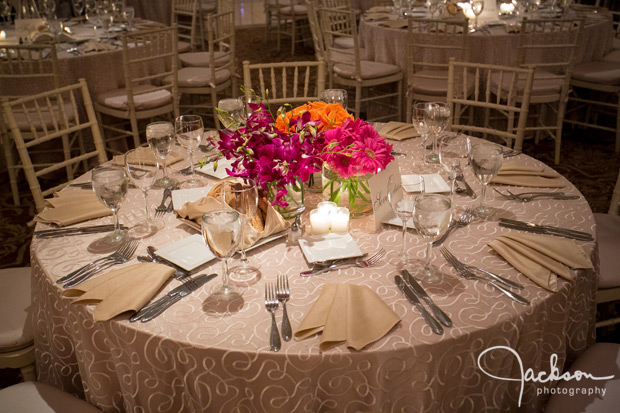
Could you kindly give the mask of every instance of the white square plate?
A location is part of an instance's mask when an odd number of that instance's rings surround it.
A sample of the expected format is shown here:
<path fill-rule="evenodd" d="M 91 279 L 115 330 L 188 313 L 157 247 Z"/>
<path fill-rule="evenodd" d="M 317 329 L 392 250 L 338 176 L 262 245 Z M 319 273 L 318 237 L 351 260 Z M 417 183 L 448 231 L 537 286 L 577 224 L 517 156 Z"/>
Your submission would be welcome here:
<path fill-rule="evenodd" d="M 362 256 L 363 254 L 350 234 L 338 234 L 332 233 L 324 235 L 311 235 L 299 239 L 299 244 L 308 263 L 316 263 L 314 262 L 336 259 L 349 258 Z"/>
<path fill-rule="evenodd" d="M 450 187 L 445 181 L 439 174 L 423 174 L 425 186 L 426 193 L 435 193 L 450 192 Z M 419 192 L 420 190 L 419 185 L 408 185 L 408 183 L 412 181 L 410 180 L 419 175 L 401 175 L 402 185 L 407 192 Z"/>
<path fill-rule="evenodd" d="M 230 168 L 234 161 L 233 159 L 229 160 L 221 158 L 217 162 L 217 170 L 214 170 L 214 163 L 209 163 L 202 167 L 195 169 L 204 174 L 220 179 L 226 178 L 229 176 L 226 171 L 226 168 Z"/>
<path fill-rule="evenodd" d="M 215 256 L 205 243 L 201 235 L 195 234 L 157 250 L 156 254 L 161 257 L 175 264 L 188 271 L 190 271 L 216 258 Z"/>
<path fill-rule="evenodd" d="M 207 187 L 173 190 L 172 193 L 172 197 L 174 209 L 177 210 L 181 208 L 185 203 L 199 200 L 207 195 L 212 186 L 205 186 Z"/>

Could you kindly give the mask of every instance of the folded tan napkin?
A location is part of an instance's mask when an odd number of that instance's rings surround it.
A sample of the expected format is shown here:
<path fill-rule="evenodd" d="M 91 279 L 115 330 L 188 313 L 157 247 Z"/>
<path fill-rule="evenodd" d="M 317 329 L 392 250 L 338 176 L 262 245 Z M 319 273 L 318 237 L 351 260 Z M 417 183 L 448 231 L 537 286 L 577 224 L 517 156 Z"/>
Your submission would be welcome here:
<path fill-rule="evenodd" d="M 382 12 L 378 13 L 366 13 L 364 18 L 368 21 L 379 21 L 388 20 L 392 17 L 391 13 L 385 13 Z"/>
<path fill-rule="evenodd" d="M 50 32 L 35 32 L 31 37 L 31 43 L 45 43 L 54 42 L 54 35 Z M 72 42 L 76 41 L 76 38 L 67 32 L 63 31 L 58 36 L 58 42 Z"/>
<path fill-rule="evenodd" d="M 262 225 L 252 225 L 253 220 L 246 224 L 243 231 L 243 238 L 242 242 L 243 248 L 248 248 L 253 245 L 260 239 L 288 228 L 289 224 L 271 205 L 268 205 L 263 225 L 263 230 L 259 229 Z M 231 208 L 227 205 L 222 203 L 217 199 L 211 196 L 207 196 L 193 202 L 187 202 L 180 208 L 176 210 L 179 216 L 195 221 L 200 225 L 202 224 L 202 216 L 208 212 L 220 209 L 224 209 Z"/>
<path fill-rule="evenodd" d="M 65 290 L 62 294 L 68 297 L 79 297 L 72 303 L 97 304 L 94 313 L 94 321 L 106 321 L 126 311 L 137 311 L 147 303 L 159 291 L 162 286 L 172 275 L 175 269 L 165 265 L 153 263 L 140 263 L 108 272 L 84 282 L 73 288 Z"/>
<path fill-rule="evenodd" d="M 139 158 L 145 161 L 146 164 L 155 165 L 157 161 L 151 148 L 143 146 L 138 148 L 138 150 L 132 153 L 133 156 L 130 155 L 130 161 L 134 161 Z M 166 165 L 171 165 L 186 158 L 182 153 L 176 151 L 172 151 L 166 158 Z M 125 165 L 125 155 L 117 155 L 113 157 L 113 161 L 116 165 L 121 166 Z"/>
<path fill-rule="evenodd" d="M 408 26 L 408 20 L 399 19 L 397 20 L 390 20 L 379 23 L 379 26 L 384 27 L 395 29 L 400 29 L 407 28 Z"/>
<path fill-rule="evenodd" d="M 570 269 L 587 268 L 593 268 L 592 263 L 583 250 L 574 240 L 536 234 L 515 234 L 502 235 L 488 244 L 493 249 L 514 267 L 533 281 L 545 288 L 552 291 L 557 291 L 557 275 L 572 281 Z"/>
<path fill-rule="evenodd" d="M 535 167 L 529 166 L 517 160 L 504 162 L 496 178 L 492 179 L 492 183 L 498 184 L 533 187 L 563 187 L 564 183 L 560 178 L 559 174 L 551 170 L 547 170 L 543 167 Z"/>
<path fill-rule="evenodd" d="M 301 340 L 318 333 L 322 332 L 320 349 L 325 350 L 344 341 L 348 347 L 358 350 L 386 335 L 400 320 L 398 316 L 376 293 L 366 286 L 350 284 L 326 284 L 323 288 L 319 297 L 303 320 L 294 336 L 296 340 Z"/>
<path fill-rule="evenodd" d="M 45 200 L 46 208 L 34 218 L 35 222 L 51 223 L 60 226 L 64 226 L 88 220 L 105 216 L 112 215 L 112 211 L 101 203 L 97 198 L 93 191 L 73 190 L 57 192 L 54 197 Z"/>
<path fill-rule="evenodd" d="M 116 46 L 111 44 L 100 42 L 92 41 L 88 41 L 85 45 L 83 52 L 104 51 L 109 51 L 114 50 L 118 47 Z"/>
<path fill-rule="evenodd" d="M 419 136 L 419 135 L 413 124 L 406 123 L 393 121 L 390 121 L 381 127 L 379 131 L 378 130 L 379 135 L 384 137 L 388 139 L 396 140 L 400 141 L 401 140 L 412 138 Z"/>

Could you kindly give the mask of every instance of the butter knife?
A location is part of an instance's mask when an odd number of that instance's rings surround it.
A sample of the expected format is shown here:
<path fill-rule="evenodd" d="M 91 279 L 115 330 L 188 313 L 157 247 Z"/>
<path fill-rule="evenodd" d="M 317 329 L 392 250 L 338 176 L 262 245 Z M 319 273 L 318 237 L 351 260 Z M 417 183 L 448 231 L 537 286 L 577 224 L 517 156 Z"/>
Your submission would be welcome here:
<path fill-rule="evenodd" d="M 149 262 L 159 263 L 163 265 L 166 265 L 170 267 L 175 269 L 175 273 L 172 276 L 177 279 L 182 279 L 189 276 L 190 272 L 183 269 L 167 261 L 159 259 L 158 257 L 152 259 L 152 258 L 145 256 L 136 256 L 137 260 L 140 262 L 151 263 Z"/>
<path fill-rule="evenodd" d="M 536 230 L 536 231 L 551 235 L 555 235 L 587 241 L 593 241 L 594 239 L 590 233 L 563 228 L 546 225 L 542 225 L 503 218 L 498 219 L 501 226 L 511 227 L 515 229 L 521 229 L 525 231 L 532 230 Z"/>
<path fill-rule="evenodd" d="M 422 315 L 425 321 L 430 327 L 432 331 L 436 334 L 441 335 L 443 334 L 443 329 L 441 326 L 424 307 L 414 292 L 404 281 L 398 274 L 394 278 L 395 282 L 398 287 L 408 300 L 411 303 L 415 306 Z"/>
<path fill-rule="evenodd" d="M 447 327 L 452 327 L 452 322 L 448 315 L 436 305 L 430 297 L 425 291 L 422 287 L 411 275 L 407 270 L 402 270 L 403 277 L 405 281 L 414 291 L 429 307 L 432 311 L 435 316 L 440 323 Z"/>

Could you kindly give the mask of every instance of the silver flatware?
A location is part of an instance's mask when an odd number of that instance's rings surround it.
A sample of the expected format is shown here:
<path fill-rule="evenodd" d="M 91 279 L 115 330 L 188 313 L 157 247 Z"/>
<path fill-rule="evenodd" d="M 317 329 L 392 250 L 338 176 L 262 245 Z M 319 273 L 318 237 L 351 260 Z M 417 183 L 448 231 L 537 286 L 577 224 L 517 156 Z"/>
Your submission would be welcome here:
<path fill-rule="evenodd" d="M 323 273 L 328 272 L 334 269 L 341 268 L 347 266 L 357 266 L 361 268 L 365 268 L 370 267 L 376 264 L 386 253 L 385 249 L 380 249 L 379 251 L 367 259 L 363 259 L 363 257 L 358 257 L 352 261 L 342 262 L 338 262 L 319 269 L 306 271 L 300 273 L 300 276 L 309 276 L 318 275 Z"/>
<path fill-rule="evenodd" d="M 164 215 L 167 211 L 168 207 L 165 204 L 166 201 L 168 197 L 171 197 L 171 188 L 165 188 L 163 192 L 162 200 L 160 204 L 155 210 L 155 217 L 160 217 Z"/>
<path fill-rule="evenodd" d="M 531 232 L 553 235 L 585 241 L 593 241 L 594 239 L 592 235 L 586 232 L 585 232 L 547 225 L 543 225 L 509 219 L 504 218 L 500 218 L 499 221 L 500 226 Z"/>
<path fill-rule="evenodd" d="M 276 295 L 276 289 L 273 283 L 265 283 L 265 306 L 267 311 L 270 312 L 272 321 L 271 325 L 270 338 L 270 349 L 275 352 L 279 351 L 281 346 L 280 336 L 278 332 L 277 325 L 275 317 L 275 312 L 279 306 L 279 302 Z"/>
<path fill-rule="evenodd" d="M 542 198 L 558 200 L 570 200 L 579 199 L 579 196 L 573 196 L 565 195 L 562 193 L 550 193 L 528 194 L 523 193 L 521 194 L 517 194 L 513 193 L 509 190 L 506 191 L 515 198 L 513 199 L 523 202 L 529 202 L 538 199 Z"/>
<path fill-rule="evenodd" d="M 287 311 L 286 303 L 290 297 L 290 293 L 289 284 L 287 276 L 279 274 L 276 281 L 276 296 L 278 301 L 282 303 L 283 312 L 281 332 L 283 341 L 289 341 L 292 336 L 292 331 Z"/>
<path fill-rule="evenodd" d="M 465 191 L 468 196 L 472 198 L 476 198 L 476 195 L 472 188 L 469 185 L 465 179 L 462 170 L 458 167 L 455 166 L 456 177 L 456 181 L 461 182 L 465 187 Z"/>
<path fill-rule="evenodd" d="M 441 326 L 424 307 L 418 298 L 415 293 L 404 281 L 398 274 L 394 278 L 396 284 L 408 301 L 416 307 L 423 317 L 427 324 L 435 334 L 442 335 L 443 333 L 443 329 Z"/>
<path fill-rule="evenodd" d="M 136 258 L 139 262 L 148 263 L 158 263 L 164 265 L 166 265 L 175 269 L 175 274 L 174 272 L 173 276 L 175 279 L 182 280 L 182 279 L 190 276 L 190 273 L 184 270 L 180 269 L 178 269 L 173 265 L 167 262 L 154 259 L 150 257 L 146 256 L 137 256 Z"/>
<path fill-rule="evenodd" d="M 434 302 L 422 287 L 411 275 L 407 270 L 402 270 L 402 274 L 405 281 L 413 290 L 429 307 L 438 321 L 442 324 L 447 327 L 452 327 L 452 322 L 448 315 L 435 304 Z"/>
<path fill-rule="evenodd" d="M 448 229 L 441 238 L 433 242 L 434 247 L 441 245 L 445 240 L 450 233 L 453 229 L 464 227 L 470 224 L 473 218 L 473 208 L 467 208 L 459 217 Z"/>
<path fill-rule="evenodd" d="M 41 238 L 53 238 L 76 235 L 91 234 L 96 233 L 109 232 L 114 230 L 114 225 L 101 225 L 81 227 L 65 228 L 52 229 L 44 230 L 34 231 L 33 236 Z M 127 229 L 127 226 L 121 226 L 121 229 Z"/>

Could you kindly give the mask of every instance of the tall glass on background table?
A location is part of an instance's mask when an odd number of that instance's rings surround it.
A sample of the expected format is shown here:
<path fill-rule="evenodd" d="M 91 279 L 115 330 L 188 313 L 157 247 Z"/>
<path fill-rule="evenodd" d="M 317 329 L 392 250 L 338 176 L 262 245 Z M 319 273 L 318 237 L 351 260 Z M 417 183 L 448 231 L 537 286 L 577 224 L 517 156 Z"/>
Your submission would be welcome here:
<path fill-rule="evenodd" d="M 425 104 L 425 108 L 424 113 L 426 125 L 429 127 L 432 138 L 432 151 L 427 158 L 429 163 L 439 164 L 439 159 L 437 141 L 438 139 L 449 124 L 451 112 L 447 104 L 442 102 L 431 102 Z"/>
<path fill-rule="evenodd" d="M 167 171 L 166 156 L 171 153 L 174 147 L 175 136 L 174 125 L 170 122 L 154 122 L 147 125 L 146 132 L 147 141 L 152 150 L 162 167 L 163 174 L 162 178 L 158 179 L 153 186 L 157 188 L 170 188 L 174 187 L 178 184 L 177 180 L 168 176 Z"/>
<path fill-rule="evenodd" d="M 124 168 L 117 166 L 100 166 L 92 169 L 91 176 L 93 189 L 100 202 L 107 207 L 112 210 L 114 221 L 114 231 L 103 238 L 97 241 L 97 246 L 103 249 L 117 247 L 128 239 L 127 231 L 120 229 L 118 214 L 117 212 L 126 196 L 128 188 L 128 180 Z"/>
<path fill-rule="evenodd" d="M 470 151 L 470 163 L 475 176 L 482 184 L 482 192 L 480 204 L 473 211 L 474 215 L 481 218 L 487 218 L 493 216 L 496 212 L 495 208 L 486 205 L 485 200 L 487 186 L 498 173 L 503 161 L 503 150 L 499 145 L 487 143 L 472 144 Z"/>
<path fill-rule="evenodd" d="M 465 163 L 469 153 L 468 144 L 468 138 L 463 135 L 458 135 L 454 137 L 450 136 L 440 140 L 439 145 L 439 155 L 440 163 L 447 172 L 451 185 L 451 200 L 454 205 L 454 196 L 456 189 L 456 179 L 458 175 L 462 173 L 462 169 Z"/>
<path fill-rule="evenodd" d="M 204 130 L 202 119 L 199 115 L 183 115 L 176 118 L 175 123 L 176 134 L 179 144 L 185 148 L 188 153 L 190 161 L 191 174 L 189 179 L 180 183 L 180 188 L 195 188 L 202 187 L 206 185 L 205 181 L 201 179 L 195 174 L 194 155 L 195 152 L 201 143 Z"/>
<path fill-rule="evenodd" d="M 148 200 L 148 191 L 152 186 L 155 181 L 158 170 L 158 164 L 154 154 L 146 148 L 147 152 L 141 150 L 141 148 L 137 148 L 128 151 L 125 155 L 125 171 L 132 182 L 143 192 L 145 203 L 145 211 L 146 219 L 137 223 L 129 230 L 128 234 L 131 238 L 138 239 L 147 237 L 154 234 L 165 226 L 162 220 L 156 220 L 151 218 Z M 145 157 L 145 153 L 149 155 Z"/>
<path fill-rule="evenodd" d="M 416 130 L 420 136 L 422 141 L 422 159 L 425 166 L 429 163 L 426 155 L 426 151 L 427 141 L 431 132 L 431 128 L 429 126 L 426 121 L 426 115 L 425 115 L 428 103 L 418 103 L 413 105 L 412 112 L 412 122 Z"/>
<path fill-rule="evenodd" d="M 407 225 L 408 221 L 412 219 L 415 201 L 418 196 L 425 193 L 424 179 L 421 175 L 417 175 L 417 181 L 408 183 L 418 187 L 415 192 L 407 192 L 401 183 L 397 182 L 391 177 L 388 181 L 388 201 L 394 213 L 402 221 L 402 247 L 400 252 L 392 251 L 388 257 L 389 262 L 397 266 L 404 267 L 412 262 L 407 253 L 406 245 Z"/>
<path fill-rule="evenodd" d="M 229 98 L 218 100 L 218 118 L 224 128 L 229 129 L 235 129 L 244 124 L 247 115 L 246 112 L 246 105 L 245 96 L 238 98 Z"/>
<path fill-rule="evenodd" d="M 439 284 L 443 279 L 443 275 L 439 269 L 431 265 L 433 241 L 437 240 L 448 230 L 451 220 L 452 206 L 449 197 L 437 194 L 424 194 L 419 196 L 415 200 L 413 214 L 413 221 L 417 231 L 423 237 L 427 244 L 426 248 L 424 265 L 415 270 L 415 277 L 422 282 L 429 284 Z"/>
<path fill-rule="evenodd" d="M 342 89 L 325 89 L 320 93 L 319 99 L 323 102 L 330 104 L 339 104 L 344 108 L 342 109 L 347 109 L 348 101 L 348 95 L 346 90 Z"/>
<path fill-rule="evenodd" d="M 234 253 L 237 249 L 241 236 L 242 221 L 238 212 L 233 210 L 228 209 L 226 210 L 216 210 L 202 216 L 202 235 L 206 243 L 212 251 L 222 262 L 222 283 L 214 286 L 211 291 L 213 298 L 223 301 L 230 301 L 241 297 L 244 290 L 229 283 L 229 275 L 228 260 Z"/>

